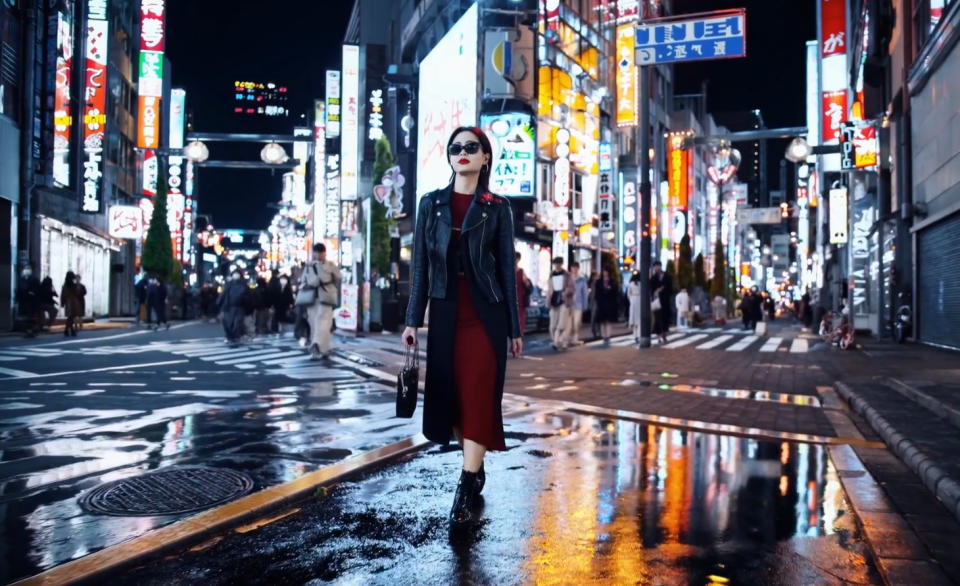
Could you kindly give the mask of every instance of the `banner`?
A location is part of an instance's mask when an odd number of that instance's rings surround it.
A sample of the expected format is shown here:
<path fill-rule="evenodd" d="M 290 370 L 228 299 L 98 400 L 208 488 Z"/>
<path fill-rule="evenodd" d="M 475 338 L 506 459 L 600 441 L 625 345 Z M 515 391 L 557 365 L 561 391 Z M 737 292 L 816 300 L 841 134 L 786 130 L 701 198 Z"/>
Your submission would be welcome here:
<path fill-rule="evenodd" d="M 616 90 L 617 94 L 616 101 L 617 125 L 623 127 L 636 126 L 638 122 L 638 71 L 635 60 L 635 26 L 632 23 L 618 26 L 616 30 Z"/>
<path fill-rule="evenodd" d="M 81 211 L 87 213 L 101 213 L 102 199 L 101 191 L 103 168 L 102 155 L 106 138 L 106 128 L 107 58 L 109 31 L 106 0 L 88 0 L 88 7 L 86 55 L 86 71 L 84 117 L 84 150 L 85 154 Z"/>

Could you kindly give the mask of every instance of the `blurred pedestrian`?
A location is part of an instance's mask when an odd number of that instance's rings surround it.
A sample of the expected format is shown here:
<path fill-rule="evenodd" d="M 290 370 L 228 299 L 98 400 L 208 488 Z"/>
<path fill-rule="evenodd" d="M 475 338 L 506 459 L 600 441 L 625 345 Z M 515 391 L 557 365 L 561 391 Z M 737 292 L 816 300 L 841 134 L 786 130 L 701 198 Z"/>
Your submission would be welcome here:
<path fill-rule="evenodd" d="M 726 324 L 727 310 L 727 300 L 722 295 L 717 294 L 711 302 L 711 307 L 715 324 L 719 326 L 723 326 Z"/>
<path fill-rule="evenodd" d="M 578 345 L 583 343 L 580 338 L 581 325 L 584 311 L 588 309 L 589 305 L 589 291 L 586 277 L 580 275 L 580 265 L 577 261 L 570 264 L 570 271 L 574 286 L 574 293 L 571 308 L 569 342 L 574 345 Z"/>
<path fill-rule="evenodd" d="M 142 272 L 139 279 L 135 285 L 135 291 L 137 299 L 137 309 L 134 323 L 139 324 L 145 322 L 149 322 L 149 309 L 147 306 L 147 290 L 149 282 L 149 276 L 144 272 Z"/>
<path fill-rule="evenodd" d="M 331 333 L 333 318 L 333 311 L 339 304 L 339 293 L 342 279 L 339 267 L 326 259 L 326 246 L 322 243 L 316 243 L 313 248 L 314 260 L 304 268 L 301 277 L 300 288 L 314 291 L 314 302 L 306 307 L 311 334 L 310 354 L 313 359 L 328 359 L 332 350 Z"/>
<path fill-rule="evenodd" d="M 56 292 L 51 277 L 47 276 L 42 280 L 37 298 L 39 310 L 38 312 L 40 320 L 39 328 L 47 330 L 51 328 L 58 313 L 58 305 L 54 298 L 59 298 Z"/>
<path fill-rule="evenodd" d="M 516 252 L 515 256 L 516 264 L 517 297 L 518 303 L 518 313 L 521 326 L 521 330 L 525 330 L 525 326 L 527 317 L 526 313 L 530 301 L 530 297 L 533 287 L 531 280 L 526 275 L 520 264 L 522 258 L 520 252 Z"/>
<path fill-rule="evenodd" d="M 147 290 L 148 320 L 148 329 L 155 329 L 159 331 L 161 325 L 165 325 L 168 330 L 170 326 L 167 320 L 166 311 L 167 290 L 165 284 L 161 278 L 157 277 L 152 277 L 149 282 Z"/>
<path fill-rule="evenodd" d="M 605 267 L 601 273 L 601 277 L 595 284 L 598 320 L 600 324 L 600 333 L 605 344 L 609 343 L 612 331 L 612 324 L 618 321 L 619 313 L 619 304 L 621 293 L 609 270 Z"/>
<path fill-rule="evenodd" d="M 86 298 L 87 290 L 82 282 L 82 278 L 80 274 L 76 274 L 75 277 L 76 290 L 80 301 L 79 318 L 76 323 L 77 330 L 82 330 L 84 323 L 83 319 L 86 315 Z"/>
<path fill-rule="evenodd" d="M 598 318 L 598 314 L 596 294 L 597 289 L 596 285 L 599 280 L 598 274 L 594 273 L 590 278 L 588 282 L 588 301 L 591 323 L 591 334 L 593 338 L 600 338 L 601 334 L 600 320 Z"/>
<path fill-rule="evenodd" d="M 485 134 L 477 127 L 455 129 L 446 144 L 447 160 L 454 172 L 453 184 L 424 196 L 420 201 L 414 240 L 414 254 L 411 269 L 411 293 L 402 340 L 409 347 L 415 347 L 429 302 L 430 309 L 423 419 L 424 436 L 445 445 L 453 435 L 463 446 L 463 465 L 449 520 L 451 531 L 471 525 L 475 521 L 477 497 L 485 484 L 484 457 L 488 450 L 506 450 L 502 416 L 502 399 L 508 348 L 516 358 L 522 351 L 521 327 L 518 308 L 513 224 L 509 201 L 490 193 L 488 185 L 493 150 Z"/>
<path fill-rule="evenodd" d="M 555 257 L 553 261 L 553 270 L 550 276 L 548 287 L 549 313 L 550 317 L 549 326 L 549 331 L 553 344 L 553 350 L 560 350 L 566 347 L 565 342 L 570 325 L 571 308 L 573 303 L 574 289 L 573 279 L 563 267 L 564 261 L 562 257 Z"/>
<path fill-rule="evenodd" d="M 243 335 L 244 299 L 247 293 L 248 287 L 239 270 L 235 270 L 231 275 L 231 277 L 224 286 L 223 291 L 217 301 L 217 305 L 220 310 L 221 321 L 227 341 L 232 345 L 237 344 Z"/>
<path fill-rule="evenodd" d="M 641 335 L 641 305 L 642 301 L 641 278 L 639 271 L 633 271 L 627 287 L 627 294 L 629 306 L 628 323 L 634 336 L 635 342 L 639 343 Z"/>
<path fill-rule="evenodd" d="M 78 290 L 76 280 L 76 275 L 71 271 L 67 271 L 61 290 L 60 295 L 61 303 L 65 314 L 66 320 L 64 332 L 64 336 L 76 336 L 77 332 L 76 322 L 83 317 L 83 302 Z"/>
<path fill-rule="evenodd" d="M 666 343 L 672 316 L 670 311 L 673 294 L 672 278 L 669 273 L 664 272 L 660 260 L 653 263 L 653 272 L 650 278 L 651 300 L 651 308 L 653 319 L 652 333 L 658 336 L 662 345 Z M 660 306 L 654 311 L 654 306 Z"/>
<path fill-rule="evenodd" d="M 282 333 L 284 323 L 293 323 L 294 319 L 292 310 L 295 299 L 292 284 L 287 276 L 281 275 L 279 278 L 279 292 L 278 296 L 274 298 L 273 319 L 275 324 L 274 331 L 279 334 Z"/>
<path fill-rule="evenodd" d="M 679 327 L 686 329 L 689 325 L 690 297 L 686 288 L 681 288 L 680 292 L 676 295 L 675 302 Z"/>
<path fill-rule="evenodd" d="M 267 282 L 265 278 L 259 277 L 256 282 L 256 315 L 255 330 L 257 335 L 264 335 L 269 333 L 270 319 L 270 312 L 273 304 Z"/>
<path fill-rule="evenodd" d="M 40 280 L 34 275 L 32 265 L 25 265 L 22 270 L 17 288 L 17 306 L 20 317 L 23 321 L 26 337 L 34 337 L 40 325 L 40 308 L 38 298 L 40 290 Z"/>

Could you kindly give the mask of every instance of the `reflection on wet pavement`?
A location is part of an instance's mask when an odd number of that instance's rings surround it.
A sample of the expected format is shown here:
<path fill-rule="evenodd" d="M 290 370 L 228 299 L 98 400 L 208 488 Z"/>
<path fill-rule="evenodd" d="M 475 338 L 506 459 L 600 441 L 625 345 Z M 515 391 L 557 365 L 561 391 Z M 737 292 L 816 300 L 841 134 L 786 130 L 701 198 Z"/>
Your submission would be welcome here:
<path fill-rule="evenodd" d="M 435 449 L 402 459 L 399 464 L 334 487 L 327 497 L 297 505 L 302 510 L 240 534 L 235 532 L 132 572 L 114 584 L 230 584 L 248 581 L 251 575 L 263 583 L 300 583 L 314 579 L 350 584 L 458 584 L 625 584 L 877 584 L 882 583 L 870 560 L 834 468 L 822 446 L 716 435 L 534 408 L 508 421 L 507 451 L 487 459 L 487 484 L 483 495 L 482 520 L 475 533 L 462 540 L 449 541 L 445 521 L 460 467 L 459 452 Z"/>
<path fill-rule="evenodd" d="M 27 576 L 176 521 L 178 516 L 128 518 L 96 516 L 84 512 L 75 501 L 79 494 L 100 484 L 170 465 L 199 464 L 236 469 L 250 474 L 256 483 L 255 490 L 292 480 L 355 454 L 383 446 L 418 433 L 419 421 L 394 418 L 394 392 L 389 386 L 341 371 L 339 380 L 290 385 L 287 378 L 276 377 L 273 384 L 260 390 L 244 389 L 245 380 L 240 379 L 235 390 L 187 389 L 183 383 L 171 390 L 122 382 L 123 378 L 111 373 L 111 378 L 99 375 L 88 384 L 30 386 L 11 395 L 24 400 L 8 403 L 0 427 L 0 542 L 0 583 Z M 97 394 L 96 409 L 83 405 L 93 391 Z"/>
<path fill-rule="evenodd" d="M 631 379 L 627 378 L 611 383 L 616 386 L 655 386 L 661 390 L 693 393 L 707 396 L 734 399 L 748 399 L 758 401 L 773 402 L 803 406 L 820 407 L 820 401 L 816 396 L 741 389 L 721 389 L 688 384 L 676 384 L 656 383 L 652 381 Z"/>

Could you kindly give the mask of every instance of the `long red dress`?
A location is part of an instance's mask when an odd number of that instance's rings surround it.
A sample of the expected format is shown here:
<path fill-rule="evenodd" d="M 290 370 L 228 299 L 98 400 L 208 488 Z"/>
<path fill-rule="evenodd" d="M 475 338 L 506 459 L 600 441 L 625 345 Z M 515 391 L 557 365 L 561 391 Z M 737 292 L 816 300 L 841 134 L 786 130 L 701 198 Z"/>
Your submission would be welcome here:
<path fill-rule="evenodd" d="M 459 404 L 459 425 L 463 438 L 477 442 L 490 450 L 506 450 L 502 420 L 499 414 L 497 390 L 498 376 L 498 361 L 493 344 L 473 301 L 467 276 L 461 273 L 458 278 L 456 337 L 454 347 L 454 378 Z M 474 195 L 454 192 L 450 203 L 454 230 L 451 239 L 451 246 L 459 244 L 460 229 Z"/>

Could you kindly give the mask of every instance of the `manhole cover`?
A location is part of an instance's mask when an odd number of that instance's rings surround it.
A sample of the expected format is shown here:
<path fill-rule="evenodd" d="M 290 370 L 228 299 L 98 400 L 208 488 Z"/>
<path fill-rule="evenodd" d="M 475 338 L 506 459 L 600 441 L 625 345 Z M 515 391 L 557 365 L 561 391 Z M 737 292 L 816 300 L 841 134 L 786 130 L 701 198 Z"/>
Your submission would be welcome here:
<path fill-rule="evenodd" d="M 80 506 L 91 513 L 119 516 L 147 516 L 180 514 L 198 511 L 229 501 L 250 491 L 254 485 L 252 479 L 244 473 L 227 469 L 199 466 L 178 466 L 159 470 L 103 484 L 83 494 L 79 499 Z"/>

